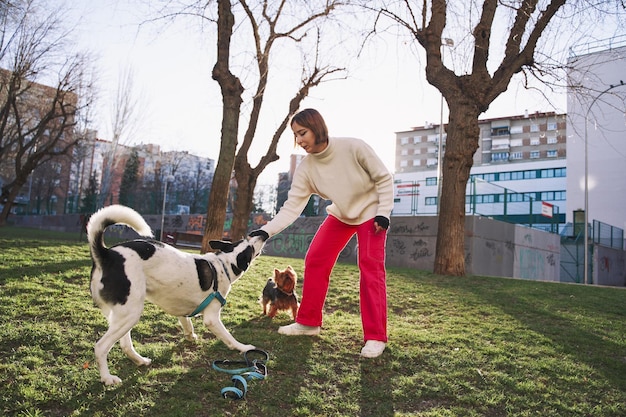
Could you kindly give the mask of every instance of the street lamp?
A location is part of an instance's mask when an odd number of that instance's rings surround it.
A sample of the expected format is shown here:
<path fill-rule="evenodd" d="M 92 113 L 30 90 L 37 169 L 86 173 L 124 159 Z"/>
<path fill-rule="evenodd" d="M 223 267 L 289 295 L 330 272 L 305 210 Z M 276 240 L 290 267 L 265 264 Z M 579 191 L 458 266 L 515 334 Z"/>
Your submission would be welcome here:
<path fill-rule="evenodd" d="M 589 264 L 588 245 L 588 222 L 589 218 L 588 211 L 588 196 L 589 192 L 588 187 L 588 118 L 593 106 L 600 97 L 611 90 L 618 87 L 624 86 L 624 82 L 620 79 L 620 83 L 616 85 L 611 85 L 596 96 L 591 102 L 585 115 L 584 128 L 585 132 L 584 141 L 584 284 L 588 284 L 588 268 Z"/>
<path fill-rule="evenodd" d="M 164 189 L 162 207 L 161 226 L 160 235 L 160 240 L 163 241 L 164 239 L 164 224 L 165 208 L 166 204 L 167 190 L 168 182 L 170 182 L 174 181 L 175 177 L 172 175 L 168 175 L 164 180 Z"/>
<path fill-rule="evenodd" d="M 437 184 L 438 188 L 437 193 L 437 214 L 439 214 L 440 208 L 441 195 L 442 187 L 441 189 L 442 175 L 442 159 L 443 128 L 443 118 L 444 98 L 441 92 L 440 107 L 440 115 L 439 138 L 438 146 L 437 165 Z M 445 46 L 454 47 L 454 41 L 449 38 L 443 38 L 442 41 L 441 46 Z M 444 50 L 442 47 L 441 51 L 442 61 L 442 66 L 444 61 Z"/>

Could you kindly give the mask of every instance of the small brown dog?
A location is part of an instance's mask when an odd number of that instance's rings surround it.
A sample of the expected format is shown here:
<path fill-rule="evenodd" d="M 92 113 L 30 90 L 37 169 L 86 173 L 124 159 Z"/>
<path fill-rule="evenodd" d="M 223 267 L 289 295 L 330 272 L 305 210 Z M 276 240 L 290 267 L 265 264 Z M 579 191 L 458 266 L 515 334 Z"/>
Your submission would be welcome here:
<path fill-rule="evenodd" d="M 290 311 L 293 319 L 296 318 L 299 305 L 297 296 L 295 290 L 297 279 L 297 275 L 293 268 L 289 265 L 285 270 L 281 271 L 275 268 L 274 272 L 274 276 L 269 278 L 265 287 L 264 287 L 260 301 L 263 308 L 263 314 L 271 318 L 275 317 L 278 311 Z"/>

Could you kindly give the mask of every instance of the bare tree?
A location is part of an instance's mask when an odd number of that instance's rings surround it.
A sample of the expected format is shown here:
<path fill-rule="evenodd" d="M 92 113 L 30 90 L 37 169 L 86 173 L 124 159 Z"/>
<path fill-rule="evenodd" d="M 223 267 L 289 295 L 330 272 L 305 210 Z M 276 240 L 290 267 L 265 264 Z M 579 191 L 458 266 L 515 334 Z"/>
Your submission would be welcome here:
<path fill-rule="evenodd" d="M 111 119 L 111 142 L 104 155 L 104 162 L 101 183 L 101 187 L 98 200 L 98 207 L 104 206 L 106 201 L 111 198 L 110 194 L 114 173 L 119 171 L 117 165 L 120 161 L 118 157 L 118 149 L 119 145 L 125 145 L 132 140 L 140 128 L 144 115 L 141 110 L 142 96 L 135 91 L 134 82 L 134 77 L 132 68 L 128 67 L 121 72 L 116 92 L 116 96 L 112 102 Z"/>
<path fill-rule="evenodd" d="M 195 214 L 206 211 L 206 205 L 208 197 L 208 192 L 212 179 L 211 173 L 208 168 L 207 164 L 197 161 L 195 164 L 195 169 L 188 172 L 179 179 L 175 185 L 177 191 L 181 196 L 184 203 L 188 205 L 191 214 Z"/>
<path fill-rule="evenodd" d="M 6 179 L 3 183 L 0 195 L 0 202 L 3 206 L 0 215 L 0 226 L 5 224 L 13 203 L 35 168 L 59 156 L 69 154 L 79 137 L 73 135 L 73 129 L 84 110 L 88 108 L 93 100 L 91 82 L 87 70 L 88 58 L 82 53 L 68 53 L 68 33 L 63 31 L 63 25 L 56 12 L 41 14 L 44 9 L 36 0 L 28 0 L 3 5 L 0 24 L 0 66 L 6 68 L 0 71 L 0 170 Z"/>
<path fill-rule="evenodd" d="M 289 120 L 312 88 L 329 79 L 331 75 L 341 73 L 345 69 L 321 64 L 321 26 L 340 8 L 349 5 L 353 0 L 320 0 L 305 2 L 286 0 L 251 2 L 247 0 L 230 1 L 226 0 L 203 1 L 199 0 L 184 1 L 168 0 L 157 11 L 159 17 L 153 20 L 172 20 L 182 17 L 200 18 L 202 22 L 216 27 L 216 60 L 212 72 L 212 77 L 220 87 L 222 99 L 222 110 L 220 148 L 208 202 L 208 213 L 203 242 L 202 251 L 209 251 L 208 240 L 222 237 L 229 200 L 233 202 L 235 219 L 231 227 L 231 235 L 237 238 L 246 234 L 257 178 L 268 165 L 278 159 L 276 152 L 278 141 L 287 127 Z M 255 154 L 262 154 L 256 166 L 252 168 L 248 158 L 260 124 L 264 98 L 269 86 L 270 75 L 280 70 L 272 67 L 270 57 L 281 51 L 289 41 L 298 45 L 306 44 L 308 48 L 301 47 L 304 59 L 299 69 L 303 69 L 299 82 L 294 84 L 292 98 L 286 100 L 284 115 L 268 141 L 266 151 Z M 243 134 L 243 141 L 239 142 L 241 116 L 248 121 Z M 236 196 L 230 193 L 233 178 L 236 183 Z M 293 77 L 293 72 L 283 70 L 280 75 L 289 75 L 283 78 Z M 245 64 L 241 64 L 242 57 L 252 57 Z M 235 48 L 232 41 L 235 35 L 239 36 Z M 250 49 L 241 45 L 254 45 Z"/>
<path fill-rule="evenodd" d="M 480 2 L 448 2 L 444 0 L 431 0 L 418 3 L 404 0 L 384 5 L 379 9 L 380 17 L 389 18 L 405 30 L 425 50 L 426 62 L 425 69 L 427 81 L 439 90 L 448 104 L 450 115 L 442 170 L 443 178 L 437 241 L 434 272 L 447 275 L 460 276 L 465 274 L 465 192 L 473 162 L 473 156 L 478 148 L 479 132 L 478 118 L 500 94 L 506 91 L 513 77 L 520 73 L 525 79 L 546 77 L 557 68 L 543 47 L 556 45 L 555 37 L 546 33 L 549 26 L 557 26 L 558 14 L 565 9 L 566 0 L 523 0 L 512 2 L 502 2 L 498 0 L 487 0 Z M 460 76 L 443 64 L 442 57 L 442 42 L 445 30 L 447 34 L 456 33 L 461 39 L 469 59 Z M 576 13 L 587 13 L 594 5 L 571 1 L 575 6 L 568 9 L 570 19 Z"/>
<path fill-rule="evenodd" d="M 37 214 L 54 214 L 54 208 L 52 203 L 55 196 L 55 192 L 59 187 L 61 180 L 61 165 L 52 161 L 48 161 L 45 163 L 39 164 L 31 174 L 29 182 L 29 214 L 31 211 Z"/>
<path fill-rule="evenodd" d="M 308 96 L 310 89 L 318 85 L 333 74 L 344 71 L 344 69 L 321 64 L 320 53 L 320 31 L 306 31 L 316 20 L 327 18 L 335 8 L 343 4 L 336 1 L 326 3 L 319 11 L 311 13 L 283 30 L 277 30 L 277 25 L 282 16 L 284 1 L 277 7 L 272 16 L 265 3 L 259 20 L 255 15 L 247 2 L 242 0 L 241 3 L 244 8 L 254 36 L 257 71 L 259 76 L 252 104 L 250 119 L 240 147 L 235 158 L 234 170 L 237 187 L 237 194 L 234 201 L 233 220 L 231 227 L 231 235 L 234 239 L 247 234 L 249 216 L 253 208 L 254 191 L 258 177 L 267 166 L 278 159 L 276 151 L 279 140 L 288 126 L 289 120 L 299 108 L 302 101 Z M 248 155 L 255 136 L 271 69 L 270 60 L 272 49 L 276 41 L 283 39 L 290 39 L 298 43 L 311 34 L 315 35 L 314 49 L 310 52 L 313 58 L 310 68 L 304 66 L 299 89 L 290 101 L 285 116 L 275 131 L 265 153 L 254 168 L 250 165 Z"/>

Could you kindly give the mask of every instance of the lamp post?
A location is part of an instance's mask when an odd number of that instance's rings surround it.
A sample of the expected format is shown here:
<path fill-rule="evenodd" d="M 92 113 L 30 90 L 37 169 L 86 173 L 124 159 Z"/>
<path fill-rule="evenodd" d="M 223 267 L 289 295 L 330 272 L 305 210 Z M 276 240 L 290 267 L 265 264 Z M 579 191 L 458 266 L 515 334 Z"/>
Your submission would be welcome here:
<path fill-rule="evenodd" d="M 439 137 L 438 145 L 437 164 L 437 214 L 439 214 L 440 210 L 441 193 L 442 189 L 441 185 L 442 179 L 442 167 L 443 149 L 442 145 L 443 141 L 443 117 L 444 99 L 443 94 L 441 94 L 440 103 L 440 114 Z M 445 46 L 454 47 L 454 41 L 449 38 L 443 38 L 442 41 L 441 46 Z M 442 66 L 444 61 L 444 50 L 442 47 L 441 51 L 442 59 Z"/>
<path fill-rule="evenodd" d="M 624 82 L 620 79 L 620 83 L 615 85 L 611 85 L 596 96 L 591 102 L 585 115 L 584 126 L 585 133 L 584 140 L 584 284 L 589 284 L 588 275 L 589 260 L 588 247 L 588 225 L 589 217 L 588 213 L 589 205 L 588 206 L 589 200 L 588 175 L 589 171 L 588 166 L 588 118 L 593 106 L 598 100 L 602 96 L 611 90 L 618 87 L 624 86 Z"/>
<path fill-rule="evenodd" d="M 167 192 L 168 182 L 170 182 L 174 180 L 176 178 L 172 175 L 168 175 L 164 180 L 164 189 L 162 205 L 161 227 L 160 232 L 160 241 L 164 241 L 164 221 L 165 211 Z"/>

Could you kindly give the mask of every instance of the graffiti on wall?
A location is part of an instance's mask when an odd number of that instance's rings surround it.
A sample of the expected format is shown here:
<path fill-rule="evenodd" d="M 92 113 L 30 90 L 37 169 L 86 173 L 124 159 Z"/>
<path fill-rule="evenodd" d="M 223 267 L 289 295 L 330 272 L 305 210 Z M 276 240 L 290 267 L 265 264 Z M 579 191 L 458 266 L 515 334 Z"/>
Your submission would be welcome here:
<path fill-rule="evenodd" d="M 526 248 L 520 248 L 519 254 L 520 274 L 520 278 L 537 279 L 543 277 L 552 275 L 546 270 L 546 266 L 549 264 L 544 252 L 536 249 Z M 554 264 L 554 258 L 551 263 Z"/>
<path fill-rule="evenodd" d="M 166 233 L 182 232 L 189 233 L 202 234 L 206 225 L 206 215 L 165 215 L 163 218 L 163 228 Z M 248 224 L 250 230 L 261 227 L 269 221 L 269 215 L 265 213 L 255 213 L 250 216 Z M 150 225 L 155 229 L 160 229 L 161 216 L 144 216 Z M 225 220 L 224 229 L 226 238 L 228 237 L 232 222 L 232 214 L 228 214 Z"/>
<path fill-rule="evenodd" d="M 271 250 L 272 253 L 278 256 L 284 256 L 291 257 L 300 255 L 304 256 L 313 238 L 312 234 L 281 233 L 275 236 L 267 242 L 267 246 L 266 250 Z"/>
<path fill-rule="evenodd" d="M 318 217 L 307 217 L 299 219 L 280 233 L 274 236 L 266 243 L 265 252 L 270 255 L 303 258 L 305 255 L 320 225 L 324 218 Z M 356 254 L 356 240 L 353 238 L 340 253 L 339 260 L 347 261 L 355 258 Z"/>
<path fill-rule="evenodd" d="M 392 224 L 390 228 L 389 233 L 395 235 L 411 235 L 424 234 L 430 229 L 429 225 L 422 221 L 423 222 L 418 222 L 414 224 L 405 224 L 407 223 L 396 225 Z"/>

